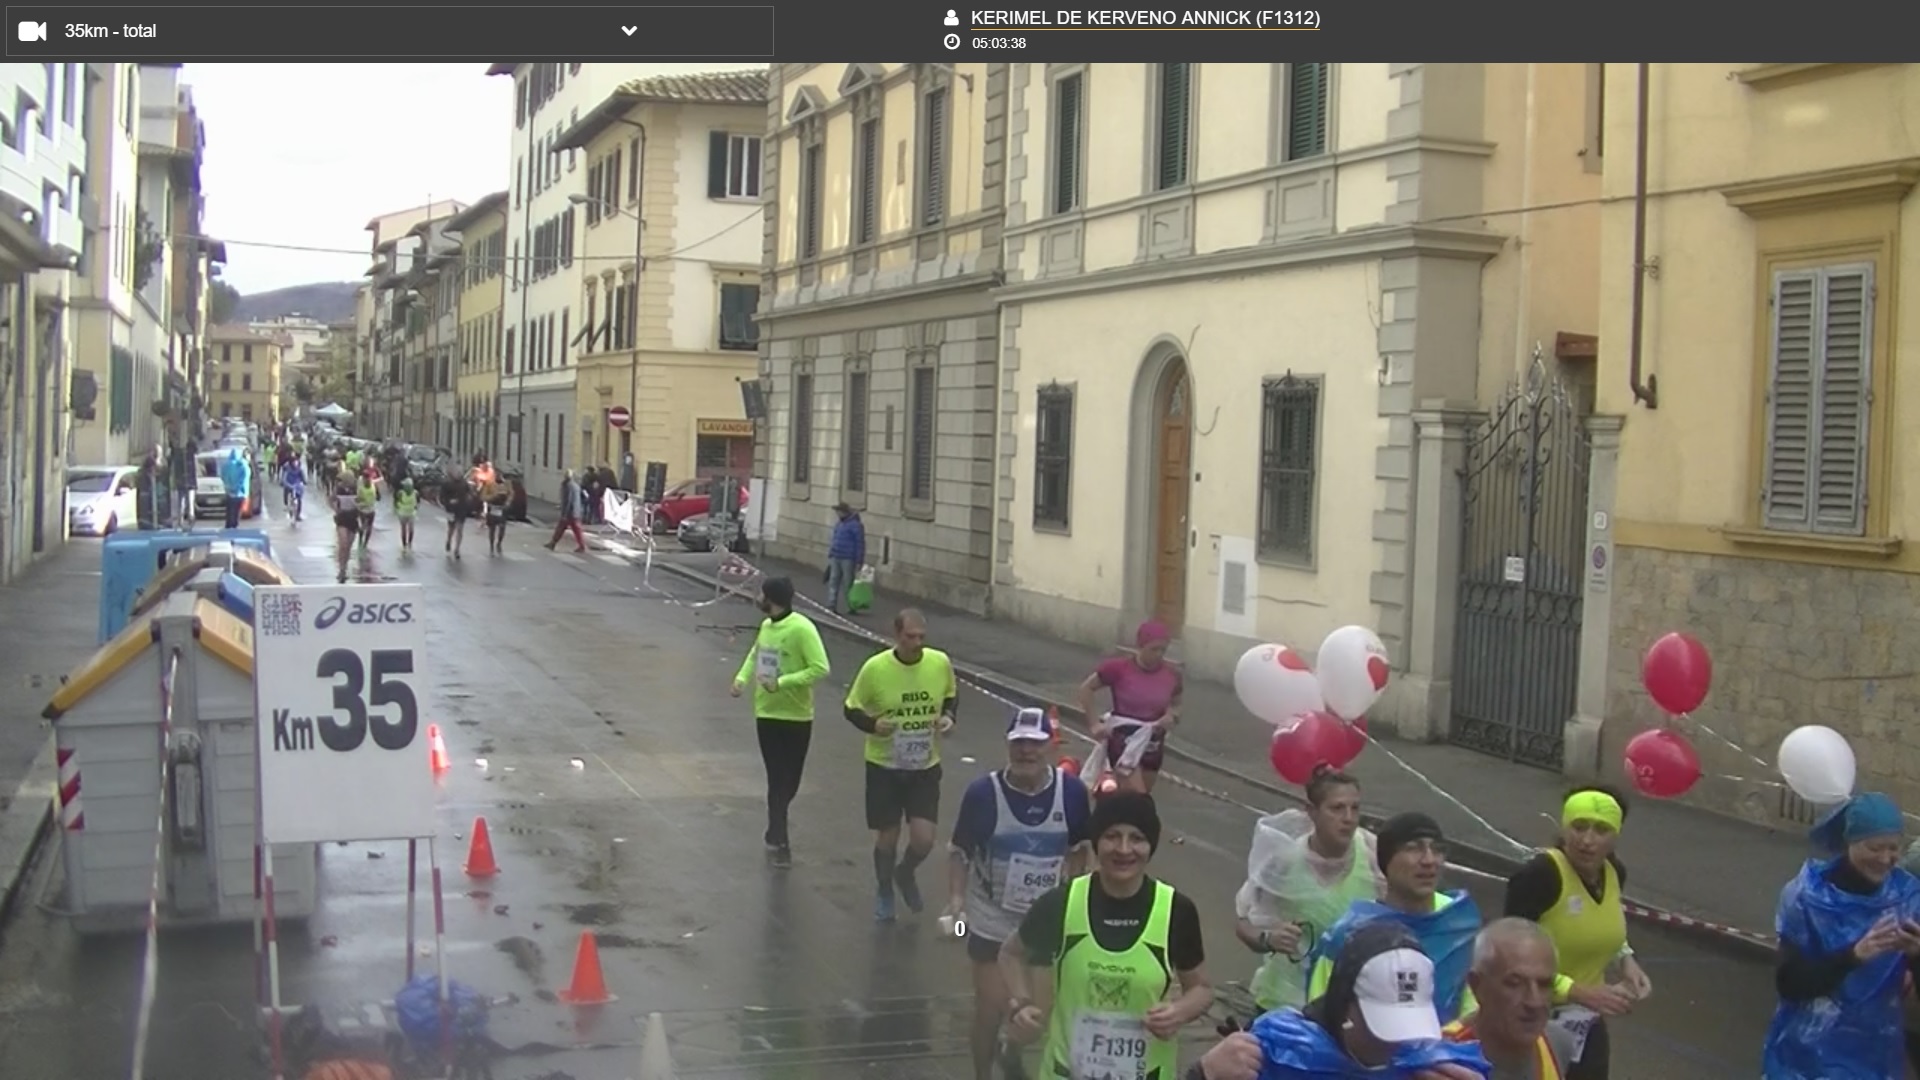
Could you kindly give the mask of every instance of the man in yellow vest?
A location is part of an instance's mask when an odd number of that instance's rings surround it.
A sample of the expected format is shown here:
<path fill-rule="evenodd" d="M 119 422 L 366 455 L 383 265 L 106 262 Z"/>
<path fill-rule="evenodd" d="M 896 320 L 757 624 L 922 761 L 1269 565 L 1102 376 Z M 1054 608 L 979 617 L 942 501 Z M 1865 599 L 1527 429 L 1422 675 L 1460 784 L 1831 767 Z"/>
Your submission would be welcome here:
<path fill-rule="evenodd" d="M 1549 1026 L 1558 971 L 1558 956 L 1551 937 L 1536 922 L 1513 917 L 1498 919 L 1481 930 L 1475 941 L 1468 984 L 1478 1003 L 1478 1012 L 1446 1027 L 1445 1034 L 1451 1041 L 1477 1041 L 1493 1069 L 1488 1080 L 1563 1080 L 1574 1049 L 1572 1038 L 1562 1028 Z"/>

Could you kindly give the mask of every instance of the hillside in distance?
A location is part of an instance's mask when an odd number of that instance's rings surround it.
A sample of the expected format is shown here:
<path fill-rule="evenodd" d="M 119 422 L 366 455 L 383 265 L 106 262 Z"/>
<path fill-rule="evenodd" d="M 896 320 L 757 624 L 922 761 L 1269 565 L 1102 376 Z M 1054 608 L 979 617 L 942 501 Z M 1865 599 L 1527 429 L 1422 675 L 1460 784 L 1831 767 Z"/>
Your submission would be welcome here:
<path fill-rule="evenodd" d="M 286 287 L 240 297 L 234 316 L 234 322 L 249 322 L 298 314 L 326 323 L 349 319 L 354 315 L 354 294 L 360 282 L 320 282 Z"/>

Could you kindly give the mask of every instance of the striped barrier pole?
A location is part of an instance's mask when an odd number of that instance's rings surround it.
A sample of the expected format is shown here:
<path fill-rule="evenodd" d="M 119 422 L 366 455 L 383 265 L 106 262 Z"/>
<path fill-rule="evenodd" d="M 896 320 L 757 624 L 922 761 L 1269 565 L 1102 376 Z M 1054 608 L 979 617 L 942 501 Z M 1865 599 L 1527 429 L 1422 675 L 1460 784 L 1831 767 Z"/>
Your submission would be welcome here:
<path fill-rule="evenodd" d="M 170 752 L 173 709 L 173 687 L 181 658 L 176 650 L 171 656 L 163 672 L 160 687 L 160 701 L 158 790 L 154 855 L 146 914 L 145 941 L 135 1033 L 129 1080 L 145 1080 L 147 1054 L 154 1002 L 157 995 L 157 965 L 158 903 L 164 877 L 169 790 L 171 777 Z"/>

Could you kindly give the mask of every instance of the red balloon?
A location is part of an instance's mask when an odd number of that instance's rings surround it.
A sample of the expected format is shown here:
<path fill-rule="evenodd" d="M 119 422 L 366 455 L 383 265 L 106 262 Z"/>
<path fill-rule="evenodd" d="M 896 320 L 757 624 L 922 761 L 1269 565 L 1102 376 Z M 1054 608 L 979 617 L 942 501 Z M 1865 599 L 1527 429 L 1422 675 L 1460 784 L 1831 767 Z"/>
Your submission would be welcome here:
<path fill-rule="evenodd" d="M 1070 776 L 1078 776 L 1080 771 L 1080 763 L 1076 758 L 1069 756 L 1064 756 L 1059 759 L 1058 768 L 1064 774 Z"/>
<path fill-rule="evenodd" d="M 1643 684 L 1656 704 L 1670 715 L 1690 714 L 1699 707 L 1707 696 L 1712 681 L 1712 662 L 1705 646 L 1690 634 L 1670 632 L 1657 640 L 1648 650 L 1643 660 L 1642 674 Z"/>
<path fill-rule="evenodd" d="M 1369 740 L 1366 717 L 1362 716 L 1344 725 L 1349 744 L 1345 760 L 1336 764 L 1336 768 L 1343 768 L 1363 752 Z"/>
<path fill-rule="evenodd" d="M 1304 785 L 1309 781 L 1315 768 L 1323 763 L 1339 768 L 1352 759 L 1352 741 L 1346 725 L 1336 717 L 1326 712 L 1310 712 L 1299 717 L 1276 733 L 1270 752 L 1270 760 L 1277 773 L 1291 784 Z"/>
<path fill-rule="evenodd" d="M 1658 798 L 1673 798 L 1684 794 L 1694 786 L 1702 775 L 1700 760 L 1695 750 L 1684 736 L 1670 730 L 1653 729 L 1642 732 L 1629 741 L 1624 752 L 1625 769 L 1636 789 L 1646 795 Z"/>

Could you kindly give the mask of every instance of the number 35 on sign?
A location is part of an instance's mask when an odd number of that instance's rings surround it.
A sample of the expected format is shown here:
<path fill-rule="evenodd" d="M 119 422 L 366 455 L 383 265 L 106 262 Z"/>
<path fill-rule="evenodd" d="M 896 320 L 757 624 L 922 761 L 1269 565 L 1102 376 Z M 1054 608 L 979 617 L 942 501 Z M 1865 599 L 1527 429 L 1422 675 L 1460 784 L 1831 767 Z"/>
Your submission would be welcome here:
<path fill-rule="evenodd" d="M 435 792 L 421 698 L 426 691 L 425 674 L 419 667 L 425 645 L 423 590 L 416 584 L 260 587 L 255 590 L 255 683 L 262 831 L 269 844 L 414 838 L 433 835 Z"/>

